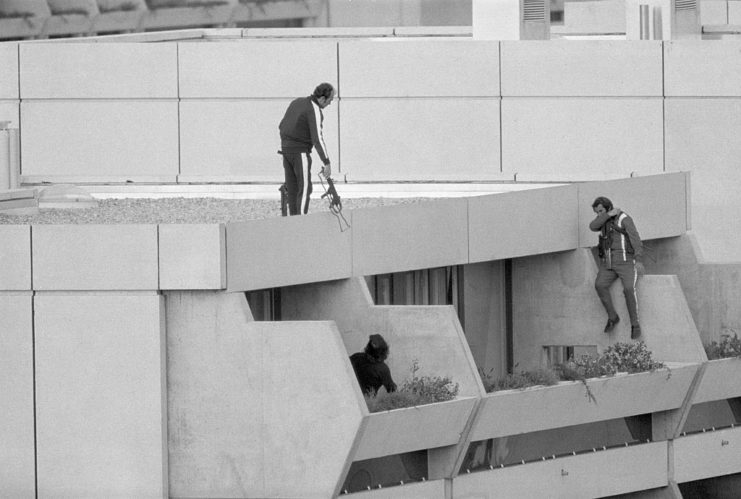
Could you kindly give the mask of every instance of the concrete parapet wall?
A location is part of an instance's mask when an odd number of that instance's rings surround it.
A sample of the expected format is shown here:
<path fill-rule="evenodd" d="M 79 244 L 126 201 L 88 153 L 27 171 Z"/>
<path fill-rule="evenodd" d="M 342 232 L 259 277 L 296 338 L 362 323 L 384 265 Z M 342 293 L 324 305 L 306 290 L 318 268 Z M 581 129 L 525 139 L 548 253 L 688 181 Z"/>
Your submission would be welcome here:
<path fill-rule="evenodd" d="M 411 376 L 411 365 L 418 360 L 419 376 L 450 376 L 454 382 L 459 383 L 459 394 L 466 397 L 477 396 L 483 389 L 459 322 L 451 306 L 378 306 L 374 305 L 363 278 L 353 278 L 346 280 L 284 288 L 283 293 L 282 315 L 286 320 L 333 320 L 341 332 L 348 355 L 363 350 L 370 334 L 381 333 L 391 346 L 388 363 L 397 384 Z"/>
<path fill-rule="evenodd" d="M 328 322 L 278 323 L 254 323 L 243 293 L 177 292 L 168 294 L 168 356 L 171 495 L 181 497 L 327 497 L 337 494 L 349 464 L 347 457 L 354 445 L 363 418 L 362 396 L 337 330 Z"/>
<path fill-rule="evenodd" d="M 33 239 L 33 290 L 154 290 L 158 288 L 157 225 L 37 225 L 32 227 Z"/>
<path fill-rule="evenodd" d="M 225 228 L 223 224 L 205 224 L 199 225 L 183 224 L 164 224 L 158 226 L 158 247 L 159 289 L 222 289 L 226 287 L 226 259 Z"/>
<path fill-rule="evenodd" d="M 472 197 L 468 200 L 469 236 L 469 263 L 505 259 L 531 254 L 542 253 L 545 248 L 550 252 L 572 249 L 578 245 L 578 230 L 579 216 L 585 208 L 574 203 L 578 196 L 577 187 L 572 185 L 497 195 Z M 512 230 L 514 222 L 521 230 Z"/>
<path fill-rule="evenodd" d="M 446 199 L 385 207 L 354 210 L 345 215 L 353 228 L 339 233 L 336 220 L 328 213 L 227 224 L 228 286 L 229 290 L 250 290 L 360 276 L 508 258 L 523 255 L 543 254 L 596 245 L 596 234 L 589 231 L 588 224 L 594 215 L 590 204 L 597 195 L 609 194 L 618 205 L 634 216 L 644 239 L 684 234 L 687 226 L 687 174 L 662 175 L 586 184 L 456 199 Z M 332 254 L 333 265 L 317 267 L 292 265 L 296 257 L 305 254 Z M 663 195 L 675 209 L 660 212 L 650 209 L 650 203 L 642 195 Z M 295 250 L 277 255 L 267 262 L 261 260 L 265 247 L 281 247 L 289 244 L 296 246 Z M 511 227 L 525 227 L 529 234 L 523 235 Z"/>
<path fill-rule="evenodd" d="M 336 219 L 330 213 L 318 213 L 306 216 L 278 218 L 227 224 L 227 253 L 228 287 L 230 291 L 259 289 L 342 278 L 351 275 L 351 231 L 338 232 Z M 327 256 L 331 254 L 331 264 L 316 265 Z M 266 258 L 266 251 L 273 251 L 269 248 L 279 248 L 283 250 L 273 252 L 270 258 Z"/>

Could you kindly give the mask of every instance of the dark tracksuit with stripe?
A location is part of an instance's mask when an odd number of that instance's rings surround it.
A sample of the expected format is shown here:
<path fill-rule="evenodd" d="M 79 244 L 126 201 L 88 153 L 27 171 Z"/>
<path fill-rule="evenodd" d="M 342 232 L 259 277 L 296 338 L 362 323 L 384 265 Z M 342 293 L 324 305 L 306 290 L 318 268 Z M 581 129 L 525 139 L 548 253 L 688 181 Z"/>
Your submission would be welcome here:
<path fill-rule="evenodd" d="M 610 319 L 614 320 L 617 316 L 612 300 L 609 289 L 612 283 L 619 277 L 623 284 L 626 302 L 632 326 L 638 326 L 639 322 L 636 287 L 638 276 L 635 263 L 642 260 L 643 246 L 639 234 L 631 217 L 622 212 L 612 218 L 606 213 L 600 214 L 588 225 L 592 231 L 599 232 L 602 238 L 606 238 L 609 254 L 601 258 L 599 270 L 595 282 L 596 291 Z"/>
<path fill-rule="evenodd" d="M 310 196 L 312 191 L 311 172 L 311 153 L 313 147 L 324 165 L 330 163 L 323 135 L 323 113 L 315 97 L 310 96 L 295 99 L 289 105 L 279 125 L 282 152 L 289 211 L 290 215 L 304 214 L 308 212 Z"/>

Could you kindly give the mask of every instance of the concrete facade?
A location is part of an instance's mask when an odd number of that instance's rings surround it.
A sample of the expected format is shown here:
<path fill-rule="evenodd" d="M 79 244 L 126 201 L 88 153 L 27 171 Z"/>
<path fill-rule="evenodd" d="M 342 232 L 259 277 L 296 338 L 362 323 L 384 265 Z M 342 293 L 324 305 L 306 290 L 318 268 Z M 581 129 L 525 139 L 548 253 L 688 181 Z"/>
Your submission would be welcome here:
<path fill-rule="evenodd" d="M 331 497 L 339 495 L 353 463 L 422 452 L 429 481 L 363 492 L 362 497 L 457 497 L 526 496 L 592 497 L 676 488 L 676 483 L 738 473 L 739 428 L 679 435 L 693 406 L 738 398 L 738 369 L 729 362 L 707 362 L 701 343 L 739 325 L 737 265 L 707 263 L 685 232 L 694 228 L 710 246 L 736 237 L 711 230 L 733 200 L 732 156 L 717 155 L 719 166 L 693 167 L 693 194 L 686 169 L 667 165 L 668 144 L 692 149 L 696 134 L 668 122 L 691 120 L 682 109 L 695 109 L 698 123 L 714 124 L 713 109 L 733 133 L 735 93 L 710 80 L 694 91 L 698 75 L 680 76 L 686 68 L 671 68 L 682 84 L 665 91 L 668 44 L 625 45 L 638 62 L 635 76 L 622 50 L 611 44 L 572 46 L 472 44 L 472 52 L 456 57 L 468 40 L 425 45 L 396 40 L 388 58 L 368 40 L 244 44 L 240 41 L 205 44 L 121 44 L 112 49 L 85 43 L 44 51 L 54 43 L 22 49 L 19 66 L 26 180 L 115 181 L 209 179 L 205 158 L 217 151 L 215 179 L 250 177 L 260 159 L 275 163 L 274 146 L 255 127 L 239 151 L 261 144 L 249 168 L 237 170 L 235 156 L 224 144 L 240 138 L 236 132 L 200 151 L 181 140 L 196 141 L 225 116 L 258 110 L 241 124 L 268 117 L 293 96 L 295 80 L 265 86 L 252 67 L 278 79 L 275 66 L 265 66 L 265 52 L 282 62 L 329 48 L 326 70 L 342 82 L 343 54 L 361 54 L 380 77 L 400 71 L 399 95 L 375 94 L 380 80 L 361 81 L 362 69 L 353 67 L 356 93 L 333 107 L 337 150 L 356 157 L 370 179 L 419 178 L 425 164 L 400 174 L 394 161 L 379 159 L 379 171 L 367 165 L 377 125 L 359 118 L 378 109 L 388 122 L 414 127 L 418 150 L 395 138 L 400 130 L 378 132 L 391 159 L 428 164 L 431 178 L 546 178 L 553 182 L 597 178 L 602 180 L 499 195 L 409 204 L 346 213 L 353 229 L 341 233 L 330 213 L 205 226 L 0 226 L 0 260 L 14 266 L 0 271 L 1 375 L 4 398 L 0 433 L 11 452 L 0 455 L 0 495 L 52 497 Z M 486 396 L 477 367 L 503 372 L 509 359 L 520 369 L 541 366 L 543 346 L 604 346 L 628 338 L 624 323 L 610 336 L 600 333 L 605 316 L 593 291 L 595 235 L 586 229 L 595 195 L 608 195 L 633 216 L 654 253 L 639 289 L 646 343 L 672 370 Z M 371 332 L 381 332 L 392 344 L 391 369 L 402 374 L 417 360 L 426 375 L 450 375 L 460 386 L 459 397 L 447 403 L 370 414 L 346 356 L 361 349 Z M 562 455 L 467 474 L 461 467 L 473 439 L 530 438 L 546 450 L 557 433 L 561 448 L 588 442 L 572 426 L 597 423 L 587 434 L 597 439 L 614 430 L 608 421 L 649 413 L 651 441 Z M 437 266 L 458 266 L 476 278 L 463 283 L 463 294 L 483 293 L 464 304 L 465 327 L 451 306 L 375 306 L 363 277 L 371 274 L 412 271 Z M 570 69 L 587 79 L 594 60 L 602 61 L 595 77 L 569 96 L 567 79 L 556 79 L 555 96 L 534 85 L 513 96 L 526 75 L 512 63 L 520 58 L 550 74 L 559 74 L 550 59 L 574 62 Z M 281 321 L 256 322 L 243 292 L 281 287 Z M 452 91 L 436 57 L 441 56 L 462 72 L 472 64 L 484 65 L 484 76 L 500 72 L 497 86 L 479 75 Z M 231 44 L 236 73 L 198 72 L 199 63 L 225 67 L 219 49 Z M 57 85 L 42 82 L 45 59 L 66 62 Z M 79 55 L 93 74 L 90 91 L 68 69 Z M 130 81 L 162 55 L 169 54 L 153 81 Z M 295 265 L 301 257 L 332 254 L 332 265 Z M 411 74 L 428 69 L 439 77 L 415 88 Z M 459 131 L 476 131 L 448 148 L 438 144 Z M 530 112 L 546 120 L 537 134 L 528 134 Z M 734 75 L 734 66 L 721 70 L 707 56 L 716 79 Z M 177 93 L 172 95 L 173 46 L 177 58 Z M 723 145 L 708 138 L 703 161 Z M 612 289 L 621 315 L 626 317 L 618 284 Z M 107 78 L 111 71 L 130 83 L 122 88 Z M 707 47 L 681 46 L 701 59 Z M 512 331 L 507 331 L 507 298 L 511 299 Z M 123 69 L 111 66 L 110 55 L 123 60 Z M 615 165 L 617 181 L 600 163 Z M 510 333 L 514 358 L 505 357 Z M 583 395 L 587 385 L 599 403 Z M 358 115 L 343 125 L 354 105 Z M 732 111 L 715 108 L 717 98 Z"/>

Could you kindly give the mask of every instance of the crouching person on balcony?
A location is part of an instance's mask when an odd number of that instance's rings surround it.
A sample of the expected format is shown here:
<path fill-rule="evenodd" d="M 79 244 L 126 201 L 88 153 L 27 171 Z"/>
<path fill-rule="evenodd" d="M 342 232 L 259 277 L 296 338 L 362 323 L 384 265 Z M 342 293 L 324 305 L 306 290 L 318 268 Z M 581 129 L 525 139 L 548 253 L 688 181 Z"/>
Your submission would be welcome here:
<path fill-rule="evenodd" d="M 615 310 L 609 288 L 616 279 L 620 278 L 623 284 L 626 303 L 631 323 L 631 339 L 637 339 L 642 335 L 639 321 L 636 285 L 639 275 L 646 273 L 642 262 L 643 246 L 640 237 L 632 218 L 618 208 L 606 197 L 597 197 L 591 206 L 597 217 L 589 224 L 591 230 L 599 233 L 599 246 L 600 266 L 595 282 L 595 289 L 608 315 L 608 319 L 604 330 L 605 334 L 611 332 L 620 319 Z"/>
<path fill-rule="evenodd" d="M 384 339 L 380 334 L 374 334 L 369 336 L 369 341 L 363 352 L 354 353 L 350 356 L 350 360 L 363 393 L 369 395 L 375 395 L 382 385 L 388 393 L 396 391 L 397 387 L 391 376 L 390 370 L 385 361 L 388 356 L 389 349 L 388 345 Z"/>

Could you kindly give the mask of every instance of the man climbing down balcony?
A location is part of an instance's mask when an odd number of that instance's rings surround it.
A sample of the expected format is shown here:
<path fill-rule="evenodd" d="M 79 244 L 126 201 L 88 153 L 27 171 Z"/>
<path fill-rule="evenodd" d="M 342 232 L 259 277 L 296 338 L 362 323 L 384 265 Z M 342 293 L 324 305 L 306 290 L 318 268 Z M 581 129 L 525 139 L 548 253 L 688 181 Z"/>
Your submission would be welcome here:
<path fill-rule="evenodd" d="M 294 99 L 289 105 L 279 125 L 282 158 L 285 175 L 285 182 L 289 215 L 308 214 L 310 195 L 312 191 L 311 172 L 312 159 L 311 155 L 313 147 L 323 164 L 321 174 L 327 178 L 331 177 L 331 165 L 323 135 L 323 110 L 331 103 L 336 94 L 332 85 L 328 83 L 320 83 L 311 96 Z"/>
<path fill-rule="evenodd" d="M 385 361 L 388 356 L 389 349 L 388 345 L 384 339 L 380 334 L 373 334 L 369 336 L 369 341 L 363 352 L 357 352 L 350 356 L 350 360 L 363 393 L 366 394 L 375 395 L 382 385 L 389 393 L 396 391 L 397 387 L 391 376 L 390 370 Z"/>
<path fill-rule="evenodd" d="M 638 313 L 637 293 L 636 286 L 639 275 L 646 273 L 642 261 L 643 245 L 632 218 L 618 208 L 613 207 L 611 200 L 605 197 L 597 197 L 591 205 L 597 216 L 589 225 L 591 230 L 599 233 L 599 250 L 600 262 L 598 274 L 595 281 L 595 289 L 608 315 L 608 319 L 604 331 L 609 334 L 620 320 L 615 310 L 609 290 L 612 283 L 619 277 L 623 284 L 626 303 L 631 323 L 631 339 L 638 339 L 641 334 Z"/>

